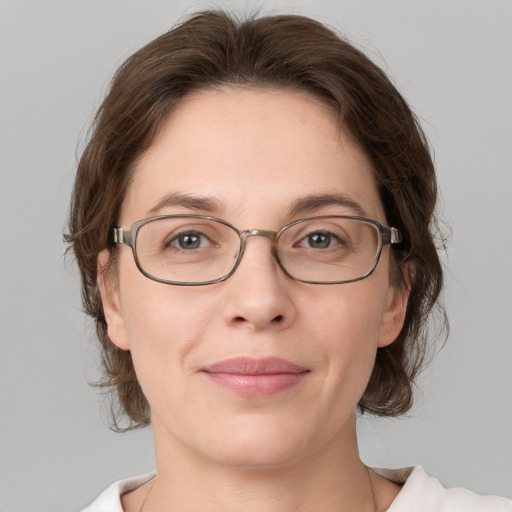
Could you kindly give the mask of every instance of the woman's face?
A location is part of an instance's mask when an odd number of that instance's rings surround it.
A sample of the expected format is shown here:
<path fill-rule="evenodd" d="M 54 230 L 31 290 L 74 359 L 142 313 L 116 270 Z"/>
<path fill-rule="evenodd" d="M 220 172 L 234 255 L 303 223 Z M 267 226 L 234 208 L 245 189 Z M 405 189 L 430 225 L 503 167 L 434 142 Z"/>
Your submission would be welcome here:
<path fill-rule="evenodd" d="M 391 343 L 399 333 L 405 313 L 405 299 L 389 282 L 389 246 L 385 246 L 377 269 L 366 279 L 348 284 L 318 285 L 297 282 L 286 275 L 272 256 L 270 239 L 255 237 L 248 240 L 241 264 L 230 278 L 221 283 L 194 287 L 166 285 L 146 278 L 138 271 L 129 247 L 118 247 L 118 278 L 112 283 L 99 278 L 111 340 L 119 347 L 131 351 L 139 382 L 150 404 L 156 444 L 221 464 L 252 467 L 277 467 L 343 444 L 353 437 L 353 413 L 371 374 L 377 348 Z M 227 89 L 192 94 L 174 110 L 161 129 L 154 143 L 138 162 L 118 224 L 128 229 L 134 221 L 161 214 L 205 214 L 224 219 L 240 229 L 276 230 L 301 217 L 320 215 L 363 215 L 387 224 L 368 158 L 338 124 L 336 117 L 323 103 L 307 94 L 280 90 Z M 332 201 L 323 201 L 304 203 L 305 197 L 333 195 Z M 105 263 L 106 254 L 100 255 L 100 265 Z"/>

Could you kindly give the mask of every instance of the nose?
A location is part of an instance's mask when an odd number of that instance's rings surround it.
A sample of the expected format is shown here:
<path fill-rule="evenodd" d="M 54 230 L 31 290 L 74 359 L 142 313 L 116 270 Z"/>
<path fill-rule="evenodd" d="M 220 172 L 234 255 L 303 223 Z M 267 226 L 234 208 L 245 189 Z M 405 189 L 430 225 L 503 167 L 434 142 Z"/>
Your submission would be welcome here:
<path fill-rule="evenodd" d="M 269 236 L 263 232 L 251 232 L 245 243 L 243 256 L 238 267 L 232 276 L 222 284 L 226 292 L 224 304 L 224 320 L 231 325 L 243 326 L 256 331 L 267 329 L 280 329 L 285 328 L 293 322 L 296 312 L 294 301 L 292 300 L 291 289 L 297 282 L 288 277 L 280 267 L 273 254 L 273 237 Z"/>

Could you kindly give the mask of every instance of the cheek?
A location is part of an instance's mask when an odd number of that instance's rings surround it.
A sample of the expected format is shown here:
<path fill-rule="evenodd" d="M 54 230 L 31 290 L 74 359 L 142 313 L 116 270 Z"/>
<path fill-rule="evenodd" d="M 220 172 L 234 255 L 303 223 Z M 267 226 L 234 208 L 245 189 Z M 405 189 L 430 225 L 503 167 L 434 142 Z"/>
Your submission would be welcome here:
<path fill-rule="evenodd" d="M 214 301 L 202 296 L 199 302 L 196 289 L 170 286 L 152 281 L 141 275 L 141 279 L 133 274 L 122 282 L 126 285 L 120 290 L 121 301 L 128 342 L 138 379 L 150 403 L 163 392 L 163 383 L 179 391 L 181 381 L 192 369 L 187 367 L 188 355 L 197 348 L 212 318 L 216 314 Z"/>
<path fill-rule="evenodd" d="M 366 286 L 365 280 L 353 283 L 339 285 L 339 288 L 333 287 L 316 296 L 313 300 L 309 299 L 309 307 L 305 307 L 304 313 L 318 333 L 318 339 L 331 340 L 333 350 L 340 350 L 343 346 L 355 344 L 362 348 L 365 346 L 376 347 L 382 310 L 382 298 L 374 287 Z"/>
<path fill-rule="evenodd" d="M 331 384 L 328 388 L 337 393 L 343 393 L 350 392 L 358 402 L 357 389 L 362 394 L 372 371 L 378 345 L 380 321 L 382 310 L 382 300 L 374 288 L 365 286 L 364 280 L 356 283 L 341 285 L 338 291 L 332 290 L 325 294 L 323 298 L 312 302 L 315 311 L 310 310 L 311 317 L 315 316 L 317 320 L 310 326 L 314 329 L 312 336 L 321 349 L 328 373 L 327 378 Z"/>

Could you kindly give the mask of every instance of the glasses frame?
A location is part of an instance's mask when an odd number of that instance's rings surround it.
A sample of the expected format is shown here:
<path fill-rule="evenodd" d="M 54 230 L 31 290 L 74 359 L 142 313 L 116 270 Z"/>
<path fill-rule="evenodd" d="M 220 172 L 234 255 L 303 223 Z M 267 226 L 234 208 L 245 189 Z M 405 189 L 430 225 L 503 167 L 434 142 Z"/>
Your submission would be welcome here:
<path fill-rule="evenodd" d="M 172 215 L 162 215 L 143 219 L 133 223 L 130 229 L 115 226 L 112 231 L 114 245 L 126 245 L 130 247 L 138 270 L 146 277 L 154 281 L 165 284 L 181 286 L 200 286 L 218 283 L 225 281 L 236 271 L 244 255 L 246 242 L 250 237 L 263 237 L 269 239 L 272 243 L 272 253 L 276 261 L 287 276 L 294 280 L 310 284 L 343 284 L 358 281 L 364 279 L 373 273 L 380 259 L 383 246 L 401 243 L 402 236 L 399 230 L 393 227 L 384 226 L 375 220 L 360 216 L 340 215 L 325 215 L 302 218 L 287 224 L 278 231 L 273 231 L 253 229 L 240 230 L 228 222 L 218 218 L 210 216 L 190 214 L 174 214 Z M 237 257 L 230 271 L 222 277 L 208 281 L 196 282 L 173 281 L 155 277 L 144 270 L 139 262 L 136 249 L 137 235 L 140 228 L 146 224 L 164 218 L 191 218 L 215 221 L 229 227 L 238 234 L 240 241 L 240 246 Z M 361 276 L 349 280 L 331 281 L 317 281 L 301 279 L 294 276 L 283 266 L 276 248 L 279 239 L 285 230 L 301 222 L 326 218 L 339 218 L 350 219 L 371 224 L 377 228 L 379 233 L 379 243 L 374 261 L 371 269 Z"/>

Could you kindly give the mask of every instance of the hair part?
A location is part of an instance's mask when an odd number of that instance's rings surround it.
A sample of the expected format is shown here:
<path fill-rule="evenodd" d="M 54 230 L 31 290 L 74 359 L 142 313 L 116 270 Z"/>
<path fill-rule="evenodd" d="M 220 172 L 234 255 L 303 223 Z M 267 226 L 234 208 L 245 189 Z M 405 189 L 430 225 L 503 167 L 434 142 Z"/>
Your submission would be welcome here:
<path fill-rule="evenodd" d="M 177 104 L 193 92 L 220 87 L 281 88 L 306 92 L 318 98 L 338 113 L 341 126 L 349 132 L 371 160 L 378 189 L 388 223 L 402 231 L 403 241 L 391 251 L 391 278 L 395 286 L 404 292 L 410 287 L 406 318 L 399 336 L 391 345 L 378 349 L 374 369 L 359 405 L 361 411 L 383 416 L 395 416 L 405 413 L 412 406 L 414 379 L 426 362 L 431 340 L 428 323 L 436 307 L 441 321 L 439 333 L 448 325 L 439 298 L 443 283 L 443 273 L 435 242 L 438 231 L 435 213 L 437 186 L 434 166 L 426 138 L 411 109 L 383 71 L 354 46 L 321 23 L 303 16 L 287 15 L 238 19 L 222 11 L 206 11 L 199 13 L 152 41 L 126 60 L 114 76 L 109 91 L 95 117 L 92 134 L 79 162 L 70 209 L 68 242 L 74 250 L 82 278 L 82 296 L 85 312 L 93 318 L 100 343 L 104 374 L 99 386 L 114 393 L 113 413 L 114 429 L 121 430 L 140 427 L 150 423 L 149 406 L 136 377 L 130 352 L 119 349 L 110 341 L 97 283 L 98 254 L 108 248 L 114 256 L 111 232 L 116 223 L 138 159 L 150 147 L 162 124 Z M 123 414 L 129 419 L 129 427 L 122 428 L 119 421 Z"/>

